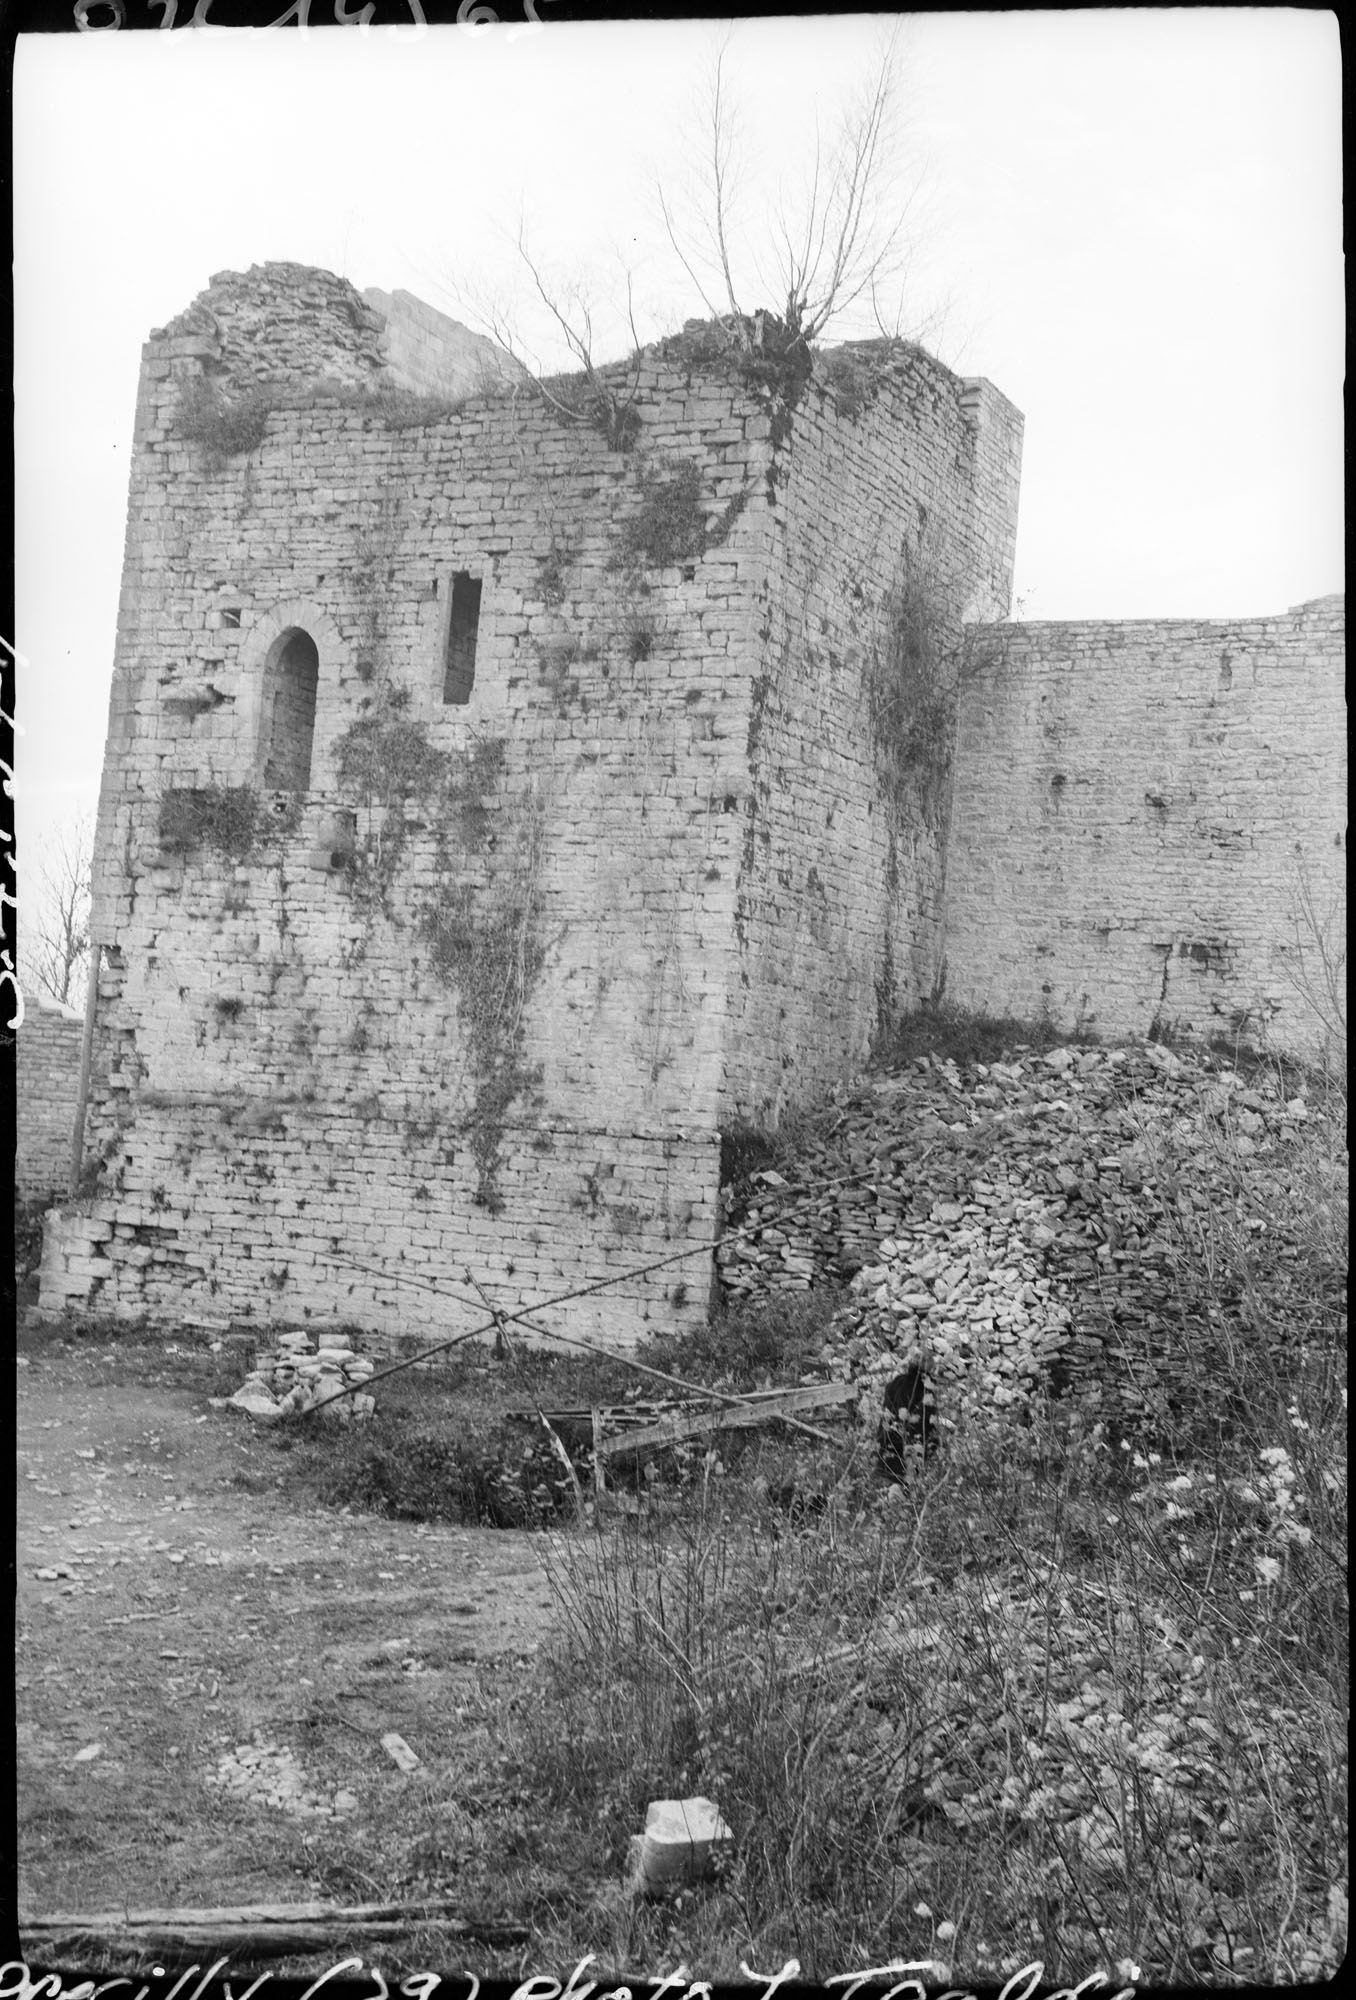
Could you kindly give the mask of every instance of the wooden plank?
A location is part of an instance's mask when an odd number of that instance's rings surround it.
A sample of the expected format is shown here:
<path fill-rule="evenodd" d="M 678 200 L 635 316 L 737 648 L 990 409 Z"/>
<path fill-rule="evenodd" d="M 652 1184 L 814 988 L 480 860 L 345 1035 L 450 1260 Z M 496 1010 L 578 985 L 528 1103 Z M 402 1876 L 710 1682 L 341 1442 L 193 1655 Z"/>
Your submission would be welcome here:
<path fill-rule="evenodd" d="M 320 1902 L 256 1903 L 241 1906 L 158 1908 L 97 1913 L 60 1913 L 23 1919 L 27 1927 L 115 1926 L 122 1928 L 182 1922 L 193 1924 L 266 1924 L 274 1922 L 320 1922 L 343 1918 L 363 1921 L 394 1919 L 456 1910 L 457 1906 L 443 1898 L 405 1903 L 379 1903 L 351 1906 L 338 1906 Z"/>
<path fill-rule="evenodd" d="M 854 1384 L 840 1382 L 767 1393 L 728 1407 L 705 1409 L 621 1434 L 602 1443 L 600 1450 L 608 1459 L 624 1452 L 655 1446 L 664 1446 L 724 1430 L 757 1426 L 805 1410 L 823 1410 L 855 1399 L 858 1392 Z"/>
<path fill-rule="evenodd" d="M 331 1951 L 339 1939 L 367 1945 L 398 1945 L 408 1940 L 415 1924 L 494 1947 L 526 1944 L 530 1933 L 525 1926 L 467 1923 L 450 1919 L 413 1917 L 402 1922 L 335 1920 L 324 1923 L 271 1924 L 252 1929 L 241 1925 L 201 1926 L 144 1926 L 131 1929 L 101 1929 L 88 1922 L 69 1930 L 37 1933 L 21 1925 L 22 1948 L 27 1961 L 37 1963 L 65 1952 L 88 1950 L 94 1944 L 113 1954 L 166 1956 L 189 1955 L 202 1961 L 217 1956 L 248 1960 L 306 1955 Z"/>
<path fill-rule="evenodd" d="M 527 1927 L 464 1914 L 454 1903 L 432 1902 L 406 1904 L 378 1904 L 344 1907 L 315 1903 L 263 1904 L 210 1909 L 178 1909 L 57 1914 L 19 1919 L 20 1936 L 32 1944 L 48 1947 L 92 1938 L 131 1951 L 173 1949 L 238 1951 L 243 1945 L 259 1955 L 274 1956 L 325 1949 L 335 1936 L 354 1936 L 377 1942 L 397 1942 L 416 1925 L 428 1924 L 485 1942 L 511 1944 L 527 1941 Z"/>
<path fill-rule="evenodd" d="M 508 1420 L 536 1423 L 543 1414 L 552 1423 L 589 1423 L 596 1416 L 608 1423 L 630 1419 L 652 1423 L 667 1415 L 680 1415 L 691 1409 L 705 1408 L 705 1404 L 694 1399 L 676 1397 L 659 1401 L 556 1410 L 514 1409 L 504 1412 Z M 755 1404 L 776 1402 L 791 1397 L 818 1394 L 821 1386 L 830 1392 L 830 1401 L 846 1394 L 846 1385 L 825 1384 L 806 1387 L 784 1387 L 743 1392 L 722 1392 L 718 1400 L 723 1404 Z"/>

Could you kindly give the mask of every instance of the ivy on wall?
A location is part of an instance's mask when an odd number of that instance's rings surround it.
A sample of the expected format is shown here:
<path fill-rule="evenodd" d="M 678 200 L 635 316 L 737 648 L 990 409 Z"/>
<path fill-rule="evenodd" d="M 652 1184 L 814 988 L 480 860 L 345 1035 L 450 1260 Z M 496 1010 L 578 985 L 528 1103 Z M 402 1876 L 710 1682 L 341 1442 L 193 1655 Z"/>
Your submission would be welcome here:
<path fill-rule="evenodd" d="M 940 832 L 954 752 L 958 688 L 965 641 L 960 616 L 963 591 L 958 580 L 921 536 L 917 548 L 905 543 L 895 580 L 881 599 L 866 662 L 866 692 L 872 741 L 883 788 L 898 806 L 916 798 L 927 823 Z"/>
<path fill-rule="evenodd" d="M 301 796 L 273 792 L 267 802 L 255 788 L 209 785 L 197 787 L 169 787 L 161 796 L 158 824 L 159 845 L 164 853 L 184 856 L 205 848 L 231 860 L 247 860 L 268 840 L 287 837 L 301 823 Z"/>
<path fill-rule="evenodd" d="M 372 913 L 400 922 L 394 888 L 407 849 L 411 805 L 433 834 L 436 866 L 412 913 L 436 977 L 455 995 L 471 1098 L 466 1124 L 477 1175 L 476 1201 L 495 1212 L 502 1208 L 499 1174 L 502 1140 L 510 1108 L 537 1092 L 542 1072 L 524 1060 L 526 1007 L 545 963 L 540 882 L 544 819 L 539 801 L 507 798 L 503 790 L 506 744 L 502 738 L 478 738 L 465 751 L 441 750 L 430 742 L 425 724 L 411 714 L 409 690 L 385 684 L 370 710 L 346 730 L 336 750 L 340 789 L 367 811 L 371 826 L 349 876 L 352 894 Z"/>

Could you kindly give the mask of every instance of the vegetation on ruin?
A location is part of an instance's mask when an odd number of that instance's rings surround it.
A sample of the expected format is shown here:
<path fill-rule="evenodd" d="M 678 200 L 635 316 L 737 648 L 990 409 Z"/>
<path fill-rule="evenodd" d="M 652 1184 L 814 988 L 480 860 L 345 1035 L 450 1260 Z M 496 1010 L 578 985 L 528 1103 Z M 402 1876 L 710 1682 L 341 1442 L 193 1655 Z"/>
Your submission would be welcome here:
<path fill-rule="evenodd" d="M 531 799 L 508 805 L 502 790 L 507 746 L 501 737 L 476 737 L 465 751 L 439 749 L 430 742 L 426 725 L 410 711 L 410 691 L 384 681 L 371 705 L 339 739 L 336 755 L 340 789 L 373 818 L 347 878 L 351 893 L 372 914 L 398 920 L 393 892 L 409 839 L 408 810 L 414 805 L 436 842 L 436 886 L 424 893 L 414 919 L 436 977 L 456 995 L 470 1103 L 464 1123 L 477 1176 L 476 1200 L 495 1212 L 502 1206 L 498 1177 L 503 1136 L 511 1108 L 530 1099 L 540 1081 L 539 1068 L 524 1061 L 525 1009 L 545 961 L 540 888 L 542 813 Z"/>
<path fill-rule="evenodd" d="M 161 796 L 158 824 L 159 844 L 164 852 L 183 856 L 205 847 L 227 859 L 241 861 L 251 858 L 268 841 L 287 837 L 300 824 L 301 797 L 271 794 L 268 803 L 255 788 L 210 785 L 197 787 L 169 787 Z"/>
<path fill-rule="evenodd" d="M 622 520 L 617 537 L 618 559 L 621 564 L 663 569 L 694 561 L 705 551 L 706 523 L 701 501 L 702 477 L 700 465 L 693 459 L 670 459 L 647 464 L 638 473 L 639 506 Z"/>
<path fill-rule="evenodd" d="M 597 655 L 588 653 L 574 634 L 564 633 L 542 639 L 535 644 L 534 650 L 543 686 L 550 695 L 557 717 L 564 719 L 576 708 L 586 713 L 588 704 L 580 676 L 573 669 Z"/>
<path fill-rule="evenodd" d="M 582 372 L 543 376 L 535 381 L 534 386 L 539 396 L 557 415 L 595 430 L 615 453 L 628 453 L 640 437 L 642 423 L 634 388 L 623 394 L 605 376 L 590 366 Z"/>
<path fill-rule="evenodd" d="M 401 535 L 402 499 L 384 482 L 380 483 L 366 519 L 353 536 L 353 556 L 348 575 L 359 606 L 359 619 L 356 670 L 361 681 L 368 684 L 386 677 L 386 631 L 390 608 L 394 556 Z"/>
<path fill-rule="evenodd" d="M 535 1092 L 541 1082 L 541 1067 L 524 1062 L 525 1008 L 545 962 L 534 859 L 530 852 L 510 880 L 498 877 L 499 894 L 489 917 L 469 883 L 446 887 L 426 905 L 419 924 L 434 970 L 458 995 L 458 1016 L 474 1085 L 474 1099 L 467 1125 L 477 1176 L 476 1201 L 496 1213 L 504 1207 L 499 1185 L 500 1148 L 509 1110 Z"/>
<path fill-rule="evenodd" d="M 503 739 L 486 739 L 477 744 L 446 791 L 446 809 L 439 822 L 439 886 L 420 912 L 419 927 L 435 973 L 455 992 L 473 1095 L 466 1126 L 476 1170 L 476 1201 L 497 1214 L 504 1206 L 499 1184 L 500 1152 L 510 1109 L 532 1103 L 541 1081 L 540 1067 L 525 1060 L 526 1009 L 545 962 L 540 881 L 545 818 L 539 801 L 529 797 L 495 818 L 495 852 L 486 853 L 490 813 L 484 802 L 501 780 L 505 756 Z M 484 880 L 476 887 L 467 882 L 457 852 L 483 854 Z"/>
<path fill-rule="evenodd" d="M 539 580 L 543 599 L 548 608 L 556 609 L 564 602 L 568 574 L 576 558 L 575 550 L 557 539 L 554 535 L 547 555 L 541 559 Z"/>
<path fill-rule="evenodd" d="M 391 430 L 424 429 L 442 423 L 459 413 L 468 399 L 412 390 L 386 383 L 376 391 L 363 391 L 359 406 Z"/>
<path fill-rule="evenodd" d="M 929 823 L 937 826 L 944 806 L 953 758 L 960 669 L 964 646 L 957 584 L 944 570 L 927 542 L 914 549 L 905 544 L 896 578 L 880 605 L 866 665 L 866 688 L 870 728 L 882 784 L 897 804 L 916 799 Z"/>
<path fill-rule="evenodd" d="M 644 463 L 638 469 L 635 483 L 639 504 L 622 517 L 614 538 L 614 552 L 608 567 L 629 572 L 634 579 L 646 570 L 661 570 L 693 564 L 709 550 L 725 543 L 747 502 L 747 493 L 736 494 L 712 520 L 703 504 L 703 478 L 700 463 L 690 458 L 666 457 Z"/>
<path fill-rule="evenodd" d="M 447 767 L 447 754 L 431 745 L 424 722 L 410 714 L 411 692 L 407 687 L 386 685 L 379 699 L 343 731 L 335 750 L 340 790 L 367 808 L 398 809 L 412 799 L 425 797 L 442 779 Z"/>
<path fill-rule="evenodd" d="M 181 381 L 172 427 L 179 437 L 202 446 L 216 469 L 229 458 L 245 455 L 263 443 L 274 401 L 269 391 L 259 386 L 228 396 L 204 376 L 194 376 Z"/>

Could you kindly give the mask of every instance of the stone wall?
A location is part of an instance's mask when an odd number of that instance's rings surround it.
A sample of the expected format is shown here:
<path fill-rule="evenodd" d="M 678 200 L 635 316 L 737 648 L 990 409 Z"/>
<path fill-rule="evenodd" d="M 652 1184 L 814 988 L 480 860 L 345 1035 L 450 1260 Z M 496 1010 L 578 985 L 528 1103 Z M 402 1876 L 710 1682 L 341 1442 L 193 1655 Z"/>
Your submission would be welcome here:
<path fill-rule="evenodd" d="M 35 1200 L 68 1189 L 71 1171 L 84 1019 L 77 1010 L 40 996 L 25 996 L 23 1021 L 16 1035 L 16 1133 L 15 1186 L 22 1200 Z"/>
<path fill-rule="evenodd" d="M 454 398 L 487 390 L 496 383 L 520 380 L 522 372 L 494 342 L 472 331 L 401 288 L 390 294 L 376 288 L 367 288 L 362 297 L 383 316 L 385 335 L 384 353 L 388 372 L 401 384 L 417 392 Z"/>
<path fill-rule="evenodd" d="M 938 967 L 955 691 L 964 617 L 1005 618 L 1010 605 L 1022 426 L 1020 414 L 987 384 L 964 384 L 920 351 L 897 352 L 872 369 L 879 350 L 868 344 L 837 350 L 828 381 L 812 383 L 796 406 L 777 464 L 763 600 L 763 674 L 754 687 L 750 742 L 751 808 L 745 822 L 739 910 L 740 980 L 732 995 L 733 1029 L 727 1061 L 727 1093 L 733 1113 L 760 1123 L 816 1095 L 862 1063 L 874 1038 L 933 991 Z M 926 642 L 916 663 L 898 657 L 918 635 Z"/>
<path fill-rule="evenodd" d="M 963 385 L 924 358 L 861 357 L 855 409 L 811 384 L 789 430 L 776 401 L 723 356 L 665 344 L 596 384 L 575 383 L 573 415 L 527 395 L 414 406 L 384 393 L 392 340 L 378 308 L 326 274 L 272 266 L 224 279 L 145 349 L 95 880 L 95 932 L 104 946 L 87 1139 L 101 1194 L 53 1223 L 42 1295 L 124 1315 L 346 1320 L 393 1332 L 457 1327 L 564 1292 L 577 1295 L 534 1323 L 631 1345 L 648 1330 L 695 1323 L 707 1308 L 723 1126 L 812 1090 L 855 1060 L 876 1014 L 883 838 L 862 688 L 870 625 L 905 544 L 931 508 L 965 575 L 1010 571 L 1011 547 L 979 546 L 1016 493 L 989 497 Z M 935 853 L 908 851 L 890 898 L 935 924 Z M 813 902 L 810 943 L 783 945 L 786 887 Z M 840 703 L 823 661 L 840 642 L 852 700 Z M 845 790 L 839 828 L 829 799 L 781 797 L 800 784 Z M 795 636 L 805 609 L 823 619 L 818 653 Z M 782 1058 L 799 1036 L 812 1053 L 786 1082 Z M 849 570 L 865 579 L 846 611 L 837 598 Z"/>
<path fill-rule="evenodd" d="M 1343 598 L 1331 596 L 1263 620 L 1023 624 L 988 637 L 988 657 L 963 687 L 947 901 L 947 996 L 963 1006 L 1093 1028 L 1112 1035 L 1266 1033 L 1275 1045 L 1314 1052 L 1325 1038 L 1322 933 L 1330 956 L 1344 951 L 1346 747 Z"/>

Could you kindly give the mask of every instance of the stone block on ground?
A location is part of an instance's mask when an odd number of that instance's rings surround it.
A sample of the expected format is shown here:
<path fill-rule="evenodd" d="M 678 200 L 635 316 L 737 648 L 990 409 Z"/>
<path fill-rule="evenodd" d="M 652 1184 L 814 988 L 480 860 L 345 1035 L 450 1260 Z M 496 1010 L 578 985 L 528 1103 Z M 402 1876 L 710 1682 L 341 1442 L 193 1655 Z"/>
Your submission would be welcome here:
<path fill-rule="evenodd" d="M 633 1894 L 659 1896 L 671 1894 L 709 1878 L 720 1858 L 730 1852 L 734 1836 L 711 1800 L 695 1797 L 682 1800 L 659 1800 L 648 1805 L 644 1834 L 631 1837 L 628 1861 L 628 1887 Z"/>

